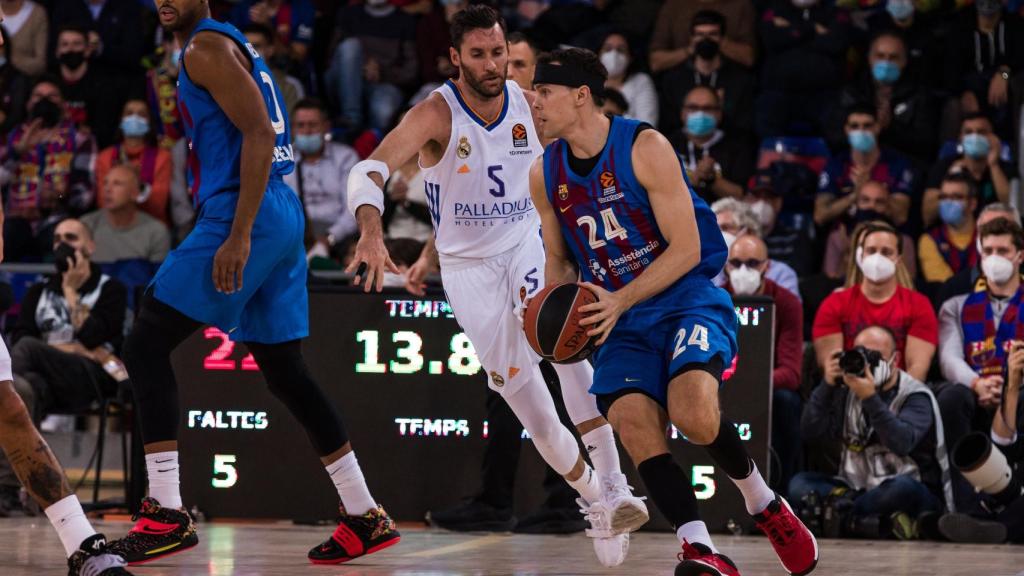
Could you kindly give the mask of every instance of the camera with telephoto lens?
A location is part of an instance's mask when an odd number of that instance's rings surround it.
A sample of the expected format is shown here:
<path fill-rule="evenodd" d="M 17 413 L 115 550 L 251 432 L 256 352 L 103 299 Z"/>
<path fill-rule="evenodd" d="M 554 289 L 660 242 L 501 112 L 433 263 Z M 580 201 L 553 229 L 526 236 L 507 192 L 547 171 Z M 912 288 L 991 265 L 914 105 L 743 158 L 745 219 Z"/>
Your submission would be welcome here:
<path fill-rule="evenodd" d="M 838 360 L 839 366 L 843 373 L 858 376 L 863 376 L 867 375 L 867 367 L 872 369 L 880 364 L 882 358 L 880 352 L 868 349 L 863 346 L 857 346 L 849 350 L 842 352 Z"/>

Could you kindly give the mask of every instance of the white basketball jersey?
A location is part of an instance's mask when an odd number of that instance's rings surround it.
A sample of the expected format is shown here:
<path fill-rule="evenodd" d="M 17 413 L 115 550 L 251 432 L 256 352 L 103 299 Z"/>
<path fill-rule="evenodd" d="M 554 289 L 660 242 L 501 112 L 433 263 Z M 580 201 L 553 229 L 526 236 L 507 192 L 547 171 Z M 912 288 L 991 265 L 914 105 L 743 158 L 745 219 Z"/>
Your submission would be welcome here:
<path fill-rule="evenodd" d="M 422 170 L 425 190 L 434 227 L 436 244 L 442 263 L 469 258 L 487 258 L 501 254 L 517 246 L 527 234 L 538 234 L 539 219 L 529 193 L 529 171 L 532 161 L 543 153 L 533 122 L 530 106 L 517 84 L 507 81 L 504 90 L 502 111 L 492 123 L 475 113 L 464 100 L 456 84 L 450 80 L 434 91 L 444 97 L 451 111 L 452 121 L 449 143 L 441 159 L 436 165 Z"/>

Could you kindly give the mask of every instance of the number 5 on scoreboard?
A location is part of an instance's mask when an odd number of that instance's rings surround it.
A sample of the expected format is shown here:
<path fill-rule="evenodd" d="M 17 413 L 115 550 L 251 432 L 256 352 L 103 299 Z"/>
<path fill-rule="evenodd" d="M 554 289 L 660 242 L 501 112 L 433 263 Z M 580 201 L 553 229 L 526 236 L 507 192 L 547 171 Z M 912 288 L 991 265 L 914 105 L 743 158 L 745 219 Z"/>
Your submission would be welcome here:
<path fill-rule="evenodd" d="M 692 469 L 692 484 L 695 488 L 699 486 L 702 488 L 695 491 L 695 495 L 698 500 L 706 500 L 712 498 L 716 492 L 716 484 L 713 477 L 714 473 L 714 467 L 705 465 L 694 465 Z"/>
<path fill-rule="evenodd" d="M 215 488 L 229 488 L 237 484 L 238 476 L 237 470 L 234 465 L 236 461 L 236 455 L 215 454 L 214 457 L 213 468 L 214 476 L 211 481 L 211 485 Z"/>

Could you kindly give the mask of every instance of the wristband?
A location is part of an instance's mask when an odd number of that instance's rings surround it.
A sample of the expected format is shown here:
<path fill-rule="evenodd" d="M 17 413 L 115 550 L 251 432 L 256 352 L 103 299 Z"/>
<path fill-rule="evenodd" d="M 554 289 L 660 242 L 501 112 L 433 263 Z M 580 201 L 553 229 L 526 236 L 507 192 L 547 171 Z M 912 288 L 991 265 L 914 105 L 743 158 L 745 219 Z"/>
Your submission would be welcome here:
<path fill-rule="evenodd" d="M 384 191 L 369 177 L 369 173 L 378 172 L 385 183 L 391 174 L 386 163 L 375 160 L 363 160 L 354 165 L 348 174 L 347 189 L 347 204 L 350 212 L 354 217 L 359 207 L 365 204 L 372 205 L 381 215 L 384 211 Z"/>

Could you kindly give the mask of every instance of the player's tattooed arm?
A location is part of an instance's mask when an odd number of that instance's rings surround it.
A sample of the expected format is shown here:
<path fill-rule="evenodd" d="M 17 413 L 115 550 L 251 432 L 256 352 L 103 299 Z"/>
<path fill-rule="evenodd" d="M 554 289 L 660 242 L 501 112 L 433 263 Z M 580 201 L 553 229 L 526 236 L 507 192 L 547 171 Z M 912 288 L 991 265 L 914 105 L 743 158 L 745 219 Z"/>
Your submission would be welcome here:
<path fill-rule="evenodd" d="M 578 274 L 573 260 L 568 250 L 556 215 L 547 195 L 543 166 L 543 154 L 533 161 L 529 173 L 531 198 L 541 219 L 541 227 L 546 256 L 545 265 L 545 279 L 546 285 L 574 282 L 578 279 Z"/>
<path fill-rule="evenodd" d="M 34 426 L 21 400 L 9 382 L 0 383 L 0 402 L 3 414 L 0 424 L 0 442 L 17 477 L 32 497 L 44 508 L 62 499 L 71 493 L 68 483 L 57 460 Z"/>

